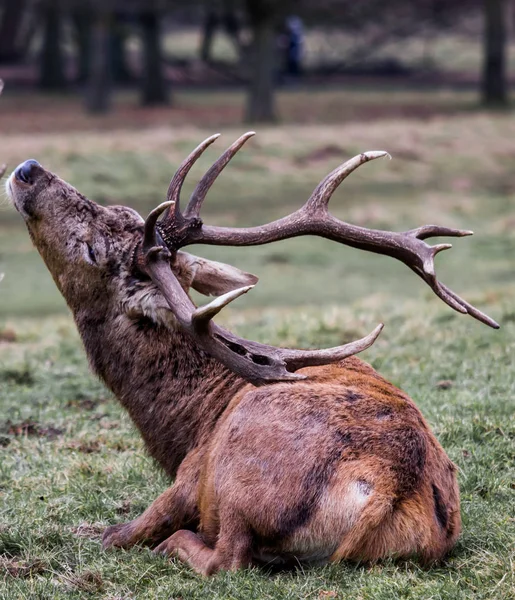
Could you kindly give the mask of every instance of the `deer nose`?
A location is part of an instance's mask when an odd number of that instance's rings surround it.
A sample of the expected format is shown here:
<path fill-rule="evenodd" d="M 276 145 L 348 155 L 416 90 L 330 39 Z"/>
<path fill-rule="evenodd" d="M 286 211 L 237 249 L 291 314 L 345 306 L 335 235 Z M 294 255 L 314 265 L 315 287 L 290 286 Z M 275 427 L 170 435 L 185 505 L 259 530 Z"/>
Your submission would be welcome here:
<path fill-rule="evenodd" d="M 27 184 L 33 184 L 34 167 L 39 167 L 40 165 L 37 161 L 33 159 L 29 159 L 23 163 L 18 166 L 15 171 L 15 178 L 20 181 Z"/>

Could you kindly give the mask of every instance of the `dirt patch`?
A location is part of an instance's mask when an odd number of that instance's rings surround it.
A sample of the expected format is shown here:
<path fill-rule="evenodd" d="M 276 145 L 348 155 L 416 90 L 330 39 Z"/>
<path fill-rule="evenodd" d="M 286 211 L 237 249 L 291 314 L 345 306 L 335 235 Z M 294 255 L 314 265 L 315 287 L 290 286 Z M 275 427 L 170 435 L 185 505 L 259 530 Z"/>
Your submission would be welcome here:
<path fill-rule="evenodd" d="M 74 450 L 86 454 L 90 454 L 97 453 L 101 451 L 101 443 L 97 440 L 84 440 L 82 441 L 73 441 L 66 445 L 66 449 Z"/>
<path fill-rule="evenodd" d="M 321 162 L 325 162 L 334 157 L 340 157 L 353 153 L 335 144 L 329 144 L 315 149 L 307 154 L 300 156 L 295 159 L 296 164 L 301 165 L 308 165 Z"/>
<path fill-rule="evenodd" d="M 90 418 L 91 421 L 100 421 L 105 418 L 109 416 L 108 413 L 97 413 L 93 415 Z"/>
<path fill-rule="evenodd" d="M 63 579 L 67 586 L 71 587 L 77 590 L 83 591 L 87 593 L 95 593 L 103 591 L 104 587 L 104 583 L 100 573 L 91 571 L 85 571 L 79 574 L 74 574 L 69 576 L 63 577 Z"/>
<path fill-rule="evenodd" d="M 64 433 L 65 431 L 52 425 L 42 426 L 32 419 L 28 419 L 14 424 L 11 420 L 6 421 L 2 429 L 7 434 L 17 437 L 26 436 L 30 437 L 32 436 L 45 437 L 48 439 L 54 439 Z"/>
<path fill-rule="evenodd" d="M 82 537 L 90 539 L 101 539 L 105 526 L 99 523 L 91 523 L 83 522 L 76 528 L 72 529 L 72 533 L 73 533 L 79 537 Z"/>
<path fill-rule="evenodd" d="M 111 450 L 118 452 L 124 452 L 133 447 L 130 441 L 122 439 L 115 439 L 111 436 L 101 435 L 94 439 L 83 439 L 73 440 L 67 443 L 64 448 L 86 454 L 92 454 L 101 452 L 102 449 Z"/>
<path fill-rule="evenodd" d="M 120 424 L 118 421 L 113 420 L 109 420 L 105 418 L 103 418 L 99 420 L 99 424 L 102 429 L 109 430 L 115 429 L 119 428 Z"/>
<path fill-rule="evenodd" d="M 186 123 L 205 126 L 228 125 L 241 122 L 242 111 L 239 107 L 218 105 L 204 107 L 200 106 L 180 106 L 160 108 L 144 108 L 137 106 L 117 106 L 116 110 L 107 115 L 99 117 L 86 114 L 81 104 L 73 101 L 65 102 L 56 102 L 41 109 L 36 100 L 31 107 L 17 109 L 16 105 L 4 106 L 0 118 L 0 129 L 4 134 L 45 133 L 55 133 L 74 131 L 95 131 L 134 130 L 167 126 L 182 126 Z"/>
<path fill-rule="evenodd" d="M 49 567 L 45 562 L 39 559 L 33 559 L 26 561 L 22 561 L 6 557 L 0 556 L 0 572 L 4 572 L 12 577 L 19 578 L 25 578 L 42 573 Z"/>
<path fill-rule="evenodd" d="M 264 260 L 265 264 L 287 264 L 291 262 L 291 256 L 285 253 L 275 252 L 277 253 L 272 253 L 266 256 L 265 256 Z"/>
<path fill-rule="evenodd" d="M 17 335 L 16 333 L 13 329 L 7 328 L 0 330 L 0 342 L 11 343 L 13 343 L 17 341 Z"/>
<path fill-rule="evenodd" d="M 435 385 L 436 388 L 440 390 L 446 390 L 450 389 L 454 386 L 454 382 L 451 380 L 440 380 L 442 381 L 438 381 Z"/>
<path fill-rule="evenodd" d="M 5 428 L 8 434 L 16 436 L 37 436 L 39 433 L 39 424 L 31 419 L 28 419 L 18 423 L 13 423 L 10 421 L 6 421 Z"/>
<path fill-rule="evenodd" d="M 132 505 L 130 501 L 129 500 L 125 500 L 121 505 L 122 506 L 117 507 L 115 512 L 120 515 L 126 515 L 130 513 Z"/>
<path fill-rule="evenodd" d="M 25 367 L 20 369 L 12 369 L 8 368 L 0 371 L 0 379 L 8 383 L 19 385 L 31 386 L 35 384 L 35 380 L 34 376 L 31 372 L 28 367 Z"/>
<path fill-rule="evenodd" d="M 69 407 L 87 411 L 91 411 L 98 407 L 100 403 L 105 403 L 107 400 L 104 398 L 96 398 L 98 399 L 78 397 L 67 401 L 66 406 Z"/>

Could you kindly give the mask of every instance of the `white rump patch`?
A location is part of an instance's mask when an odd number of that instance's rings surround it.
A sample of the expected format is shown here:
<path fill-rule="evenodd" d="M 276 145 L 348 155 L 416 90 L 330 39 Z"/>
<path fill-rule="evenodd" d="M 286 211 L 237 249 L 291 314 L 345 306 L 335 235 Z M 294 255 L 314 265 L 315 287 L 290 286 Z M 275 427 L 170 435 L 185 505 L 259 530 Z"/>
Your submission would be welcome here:
<path fill-rule="evenodd" d="M 266 563 L 279 564 L 293 560 L 306 564 L 324 564 L 341 544 L 344 538 L 357 523 L 364 508 L 373 494 L 373 486 L 364 480 L 357 480 L 349 483 L 343 491 L 333 488 L 326 489 L 315 511 L 314 517 L 305 525 L 296 530 L 290 537 L 280 542 L 276 548 L 256 548 L 254 556 L 259 560 Z"/>

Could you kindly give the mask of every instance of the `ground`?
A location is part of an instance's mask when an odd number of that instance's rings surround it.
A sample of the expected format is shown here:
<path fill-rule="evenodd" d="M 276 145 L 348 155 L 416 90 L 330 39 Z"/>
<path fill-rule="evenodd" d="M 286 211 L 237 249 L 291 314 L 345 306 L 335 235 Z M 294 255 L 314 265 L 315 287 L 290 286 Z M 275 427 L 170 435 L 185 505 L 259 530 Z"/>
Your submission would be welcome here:
<path fill-rule="evenodd" d="M 384 334 L 362 357 L 414 398 L 459 471 L 464 531 L 455 550 L 443 565 L 424 571 L 412 562 L 366 566 L 341 565 L 276 574 L 253 570 L 201 580 L 184 566 L 156 557 L 145 549 L 103 553 L 99 541 L 102 527 L 136 517 L 169 483 L 148 457 L 127 416 L 91 374 L 70 317 L 18 217 L 4 199 L 0 205 L 0 271 L 6 274 L 0 285 L 0 598 L 194 598 L 275 599 L 320 598 L 515 599 L 515 420 L 514 412 L 515 286 L 515 123 L 510 113 L 487 114 L 476 109 L 469 93 L 361 89 L 281 95 L 280 102 L 285 122 L 276 128 L 262 128 L 211 190 L 204 213 L 207 223 L 259 225 L 301 205 L 319 180 L 344 159 L 364 150 L 387 149 L 394 158 L 366 164 L 345 182 L 330 203 L 335 215 L 355 224 L 400 230 L 431 222 L 476 230 L 474 237 L 455 240 L 453 249 L 438 256 L 436 269 L 443 282 L 501 322 L 502 330 L 495 332 L 445 306 L 401 263 L 320 240 L 305 238 L 253 249 L 196 248 L 191 251 L 233 263 L 260 276 L 259 285 L 217 319 L 246 337 L 286 346 L 309 347 L 333 345 L 370 331 L 380 320 L 386 324 Z M 224 135 L 194 172 L 184 192 L 190 191 L 203 168 L 244 129 L 238 124 L 242 99 L 238 93 L 215 94 L 183 92 L 176 95 L 174 110 L 142 113 L 132 109 L 103 121 L 85 119 L 74 102 L 6 94 L 0 115 L 1 157 L 12 166 L 32 156 L 99 202 L 128 204 L 145 213 L 162 200 L 174 166 L 202 139 L 220 128 Z"/>

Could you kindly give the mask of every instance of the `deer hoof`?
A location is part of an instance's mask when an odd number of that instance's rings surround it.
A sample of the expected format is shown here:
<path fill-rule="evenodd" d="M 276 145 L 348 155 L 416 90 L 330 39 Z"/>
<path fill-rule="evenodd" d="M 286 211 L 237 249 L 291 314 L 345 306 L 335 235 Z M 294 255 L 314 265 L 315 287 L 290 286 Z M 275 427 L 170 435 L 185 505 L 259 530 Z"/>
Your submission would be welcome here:
<path fill-rule="evenodd" d="M 123 523 L 107 527 L 104 531 L 102 539 L 102 545 L 104 550 L 112 548 L 128 548 L 132 546 L 138 541 L 134 539 L 134 532 L 133 521 L 127 523 Z"/>

